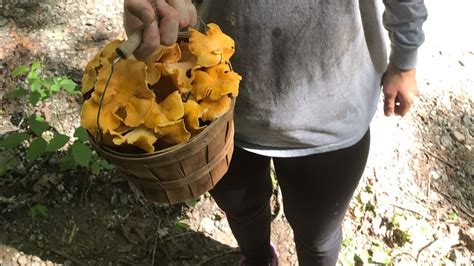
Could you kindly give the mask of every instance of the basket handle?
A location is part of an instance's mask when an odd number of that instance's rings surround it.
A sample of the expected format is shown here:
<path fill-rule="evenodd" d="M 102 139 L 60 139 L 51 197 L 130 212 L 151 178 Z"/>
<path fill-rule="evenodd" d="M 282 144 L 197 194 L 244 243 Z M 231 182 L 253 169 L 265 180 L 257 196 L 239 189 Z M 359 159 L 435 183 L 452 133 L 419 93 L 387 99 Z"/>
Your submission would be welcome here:
<path fill-rule="evenodd" d="M 125 41 L 116 48 L 116 52 L 119 57 L 123 59 L 126 59 L 132 55 L 136 50 L 141 45 L 143 37 L 143 28 L 140 28 L 140 29 L 131 34 L 126 41 Z M 189 38 L 189 32 L 187 31 L 182 31 L 178 32 L 178 38 Z"/>
<path fill-rule="evenodd" d="M 97 141 L 100 146 L 102 139 L 102 133 L 100 127 L 100 115 L 103 103 L 104 97 L 114 71 L 114 67 L 117 62 L 121 59 L 126 59 L 132 55 L 141 44 L 143 39 L 143 26 L 130 35 L 126 41 L 125 41 L 116 48 L 116 52 L 118 57 L 114 59 L 111 65 L 111 71 L 105 85 L 104 90 L 101 96 L 98 108 L 97 119 Z M 178 34 L 178 38 L 189 38 L 189 31 L 179 31 Z M 199 22 L 203 24 L 206 30 L 205 24 L 203 20 L 199 17 Z"/>
<path fill-rule="evenodd" d="M 116 48 L 116 52 L 118 56 L 123 59 L 126 59 L 133 54 L 138 47 L 139 47 L 142 42 L 143 34 L 143 28 L 140 28 L 131 34 L 126 41 L 125 41 Z"/>

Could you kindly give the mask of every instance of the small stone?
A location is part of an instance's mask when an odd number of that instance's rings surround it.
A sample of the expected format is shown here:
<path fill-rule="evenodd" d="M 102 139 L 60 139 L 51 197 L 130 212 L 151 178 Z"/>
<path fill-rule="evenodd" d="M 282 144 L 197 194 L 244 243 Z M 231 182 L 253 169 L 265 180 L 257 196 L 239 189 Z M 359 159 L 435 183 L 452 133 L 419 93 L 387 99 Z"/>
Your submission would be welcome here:
<path fill-rule="evenodd" d="M 25 166 L 21 163 L 12 171 L 17 174 L 24 175 L 27 173 Z"/>
<path fill-rule="evenodd" d="M 2 17 L 0 17 L 0 27 L 5 27 L 3 26 L 7 25 L 8 21 L 6 18 Z"/>
<path fill-rule="evenodd" d="M 454 262 L 456 262 L 456 252 L 455 254 L 454 250 L 451 250 L 448 256 L 449 260 L 450 260 Z"/>
<path fill-rule="evenodd" d="M 27 258 L 24 256 L 20 256 L 17 261 L 18 264 L 21 265 L 26 265 L 27 261 Z"/>
<path fill-rule="evenodd" d="M 463 199 L 463 196 L 461 191 L 459 190 L 454 190 L 453 192 L 453 196 L 457 198 L 458 199 Z"/>
<path fill-rule="evenodd" d="M 64 266 L 72 266 L 73 264 L 74 263 L 70 260 L 66 260 L 65 262 L 64 260 Z"/>
<path fill-rule="evenodd" d="M 126 205 L 128 203 L 128 199 L 126 195 L 122 195 L 121 197 L 120 195 L 120 202 L 122 205 Z"/>
<path fill-rule="evenodd" d="M 474 176 L 474 160 L 472 161 L 467 162 L 465 166 L 464 165 L 464 170 L 466 174 L 466 175 L 470 176 Z"/>
<path fill-rule="evenodd" d="M 12 256 L 12 260 L 18 260 L 21 255 L 21 254 L 17 252 L 18 253 L 16 253 Z"/>
<path fill-rule="evenodd" d="M 464 115 L 462 119 L 463 124 L 469 126 L 471 123 L 471 119 L 468 115 Z"/>
<path fill-rule="evenodd" d="M 459 143 L 464 143 L 465 141 L 466 140 L 464 135 L 458 131 L 456 130 L 455 130 L 451 132 L 451 137 L 456 141 L 461 142 Z"/>
<path fill-rule="evenodd" d="M 211 218 L 206 217 L 201 221 L 200 226 L 204 232 L 211 233 L 213 231 L 214 227 L 214 223 Z"/>
<path fill-rule="evenodd" d="M 442 145 L 446 148 L 448 148 L 452 147 L 453 143 L 451 139 L 448 135 L 443 135 L 440 140 Z"/>
<path fill-rule="evenodd" d="M 445 182 L 449 181 L 449 178 L 447 174 L 443 173 L 441 176 L 442 180 Z"/>
<path fill-rule="evenodd" d="M 453 235 L 458 235 L 459 233 L 460 228 L 457 226 L 453 224 L 449 224 L 448 227 L 449 233 Z"/>
<path fill-rule="evenodd" d="M 428 121 L 429 116 L 428 112 L 424 109 L 421 109 L 417 110 L 418 115 L 425 121 Z"/>
<path fill-rule="evenodd" d="M 431 171 L 429 174 L 430 178 L 435 179 L 433 180 L 438 180 L 440 178 L 440 174 L 439 173 L 435 171 Z"/>

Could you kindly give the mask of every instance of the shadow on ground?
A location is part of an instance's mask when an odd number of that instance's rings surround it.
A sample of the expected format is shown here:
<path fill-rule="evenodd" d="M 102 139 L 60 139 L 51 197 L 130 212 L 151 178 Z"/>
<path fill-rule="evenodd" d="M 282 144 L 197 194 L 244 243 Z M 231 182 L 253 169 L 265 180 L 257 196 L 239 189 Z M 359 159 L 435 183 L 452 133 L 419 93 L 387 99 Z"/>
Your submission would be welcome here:
<path fill-rule="evenodd" d="M 17 263 L 20 257 L 27 261 L 31 254 L 42 259 L 58 263 L 69 261 L 76 265 L 84 264 L 97 265 L 228 265 L 238 258 L 238 252 L 234 249 L 218 242 L 201 233 L 188 229 L 185 223 L 187 206 L 183 204 L 170 206 L 161 206 L 148 202 L 131 190 L 128 184 L 120 174 L 114 171 L 105 171 L 95 175 L 83 168 L 61 172 L 57 162 L 62 156 L 61 152 L 42 156 L 29 164 L 25 158 L 25 148 L 19 148 L 14 151 L 15 156 L 21 163 L 6 174 L 0 176 L 0 264 Z M 20 46 L 11 57 L 5 59 L 0 72 L 5 93 L 17 86 L 17 80 L 11 76 L 12 69 L 19 64 L 28 64 L 36 60 L 29 52 Z M 79 84 L 82 70 L 68 67 L 62 62 L 55 61 L 46 55 L 42 55 L 47 71 L 52 71 L 61 75 L 67 75 Z M 26 107 L 6 98 L 4 93 L 0 104 L 6 121 L 14 114 L 21 116 L 25 111 Z M 77 98 L 61 99 L 64 103 L 71 102 L 69 109 L 77 110 Z M 32 211 L 39 206 L 46 209 L 43 214 L 38 212 L 33 218 Z M 56 122 L 65 124 L 67 119 L 62 118 Z M 23 255 L 15 255 L 15 250 L 22 251 Z"/>
<path fill-rule="evenodd" d="M 423 142 L 419 151 L 412 155 L 414 159 L 414 167 L 417 171 L 419 181 L 425 182 L 427 186 L 442 195 L 452 205 L 452 209 L 446 212 L 454 212 L 468 220 L 474 219 L 474 209 L 472 205 L 474 201 L 473 187 L 474 167 L 474 152 L 468 148 L 473 146 L 474 123 L 472 109 L 474 102 L 467 95 L 447 93 L 443 99 L 425 97 L 421 99 L 420 106 L 417 110 L 417 117 L 419 124 L 418 133 Z"/>
<path fill-rule="evenodd" d="M 185 223 L 180 222 L 185 218 L 186 205 L 161 206 L 148 202 L 133 192 L 121 176 L 114 171 L 93 175 L 83 169 L 61 172 L 43 156 L 34 166 L 28 167 L 23 175 L 15 171 L 0 177 L 0 227 L 3 231 L 0 235 L 0 243 L 30 255 L 58 263 L 63 263 L 68 260 L 75 264 L 102 265 L 165 265 L 224 265 L 237 258 L 237 251 L 210 238 L 203 234 L 188 229 Z M 14 262 L 18 259 L 13 252 L 7 253 L 4 246 L 0 251 L 2 263 Z M 42 213 L 37 212 L 34 218 L 31 211 L 43 205 L 47 210 Z M 49 160 L 61 155 L 55 153 Z"/>

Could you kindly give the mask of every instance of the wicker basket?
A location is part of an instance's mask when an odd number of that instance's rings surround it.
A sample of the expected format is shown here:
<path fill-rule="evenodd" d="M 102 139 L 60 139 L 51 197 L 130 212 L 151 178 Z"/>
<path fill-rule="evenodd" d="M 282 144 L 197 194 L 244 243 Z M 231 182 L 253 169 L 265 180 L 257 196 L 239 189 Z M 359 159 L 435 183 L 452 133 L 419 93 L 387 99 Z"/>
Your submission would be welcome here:
<path fill-rule="evenodd" d="M 234 97 L 229 111 L 211 123 L 201 132 L 187 142 L 151 153 L 131 154 L 116 151 L 91 138 L 94 149 L 102 156 L 117 167 L 125 176 L 129 182 L 148 200 L 160 203 L 180 203 L 199 196 L 212 189 L 227 171 L 232 156 L 234 145 L 233 139 L 234 135 L 233 113 L 235 102 Z M 133 33 L 116 51 L 121 57 L 129 57 L 141 43 L 142 35 L 141 30 Z M 189 34 L 180 32 L 178 41 L 188 41 Z M 85 100 L 91 96 L 86 94 Z M 102 101 L 99 105 L 99 113 Z"/>
<path fill-rule="evenodd" d="M 176 145 L 169 148 L 152 153 L 136 154 L 128 154 L 115 151 L 106 146 L 100 145 L 93 141 L 93 147 L 99 154 L 107 159 L 119 169 L 133 186 L 147 199 L 154 202 L 171 204 L 178 203 L 197 197 L 212 189 L 227 171 L 232 155 L 234 146 L 233 139 L 234 135 L 233 112 L 233 103 L 231 109 L 225 114 L 214 121 L 204 130 L 186 143 Z"/>

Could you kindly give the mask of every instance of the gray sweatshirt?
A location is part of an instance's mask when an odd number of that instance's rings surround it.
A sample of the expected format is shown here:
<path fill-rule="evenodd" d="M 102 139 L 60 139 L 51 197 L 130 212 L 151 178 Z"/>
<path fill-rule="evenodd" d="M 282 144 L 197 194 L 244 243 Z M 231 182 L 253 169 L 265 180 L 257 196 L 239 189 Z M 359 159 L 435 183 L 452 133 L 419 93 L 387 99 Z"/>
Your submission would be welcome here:
<path fill-rule="evenodd" d="M 234 70 L 243 76 L 235 109 L 236 144 L 251 152 L 274 157 L 293 157 L 336 150 L 351 146 L 363 137 L 376 110 L 381 88 L 381 78 L 387 66 L 387 53 L 384 41 L 385 27 L 388 31 L 391 42 L 390 60 L 397 68 L 408 69 L 415 67 L 418 48 L 424 40 L 422 25 L 428 15 L 423 0 L 384 0 L 385 10 L 382 16 L 378 0 L 203 0 L 201 16 L 206 23 L 214 22 L 221 26 L 222 30 L 236 41 L 236 53 L 231 60 Z"/>

